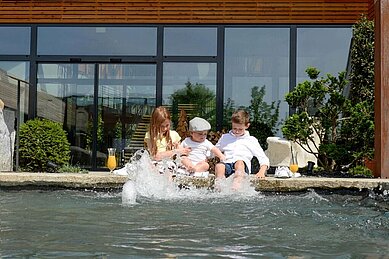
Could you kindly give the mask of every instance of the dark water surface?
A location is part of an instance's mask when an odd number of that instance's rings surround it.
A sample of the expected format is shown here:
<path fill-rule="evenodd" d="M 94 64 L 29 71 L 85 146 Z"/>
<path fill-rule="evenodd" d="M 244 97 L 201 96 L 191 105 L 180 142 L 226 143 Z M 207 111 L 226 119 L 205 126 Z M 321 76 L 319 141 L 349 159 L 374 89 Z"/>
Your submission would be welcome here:
<path fill-rule="evenodd" d="M 389 258 L 389 212 L 386 206 L 379 206 L 375 200 L 368 196 L 344 194 L 318 194 L 313 191 L 307 193 L 274 195 L 224 196 L 208 192 L 179 196 L 170 199 L 138 198 L 136 204 L 122 206 L 121 193 L 104 193 L 73 191 L 0 191 L 0 258 L 183 258 L 313 258 Z"/>

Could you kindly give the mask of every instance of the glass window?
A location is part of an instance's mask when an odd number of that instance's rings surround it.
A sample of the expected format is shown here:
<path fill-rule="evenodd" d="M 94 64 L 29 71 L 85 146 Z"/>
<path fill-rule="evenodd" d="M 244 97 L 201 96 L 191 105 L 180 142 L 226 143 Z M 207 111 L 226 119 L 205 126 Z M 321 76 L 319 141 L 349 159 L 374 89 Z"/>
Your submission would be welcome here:
<path fill-rule="evenodd" d="M 0 27 L 0 55 L 30 55 L 30 28 L 26 27 Z"/>
<path fill-rule="evenodd" d="M 115 55 L 126 55 L 149 56 L 156 56 L 156 41 L 157 29 L 153 27 L 68 27 L 38 27 L 38 45 L 37 49 L 38 55 Z"/>
<path fill-rule="evenodd" d="M 164 48 L 163 55 L 168 56 L 217 56 L 217 28 L 175 28 L 164 28 Z"/>
<path fill-rule="evenodd" d="M 213 127 L 216 125 L 215 115 L 216 99 L 216 69 L 217 67 L 215 63 L 181 63 L 165 62 L 163 68 L 163 91 L 162 89 L 163 98 L 162 103 L 170 108 L 172 112 L 173 124 L 177 126 L 179 114 L 183 109 L 190 119 L 196 116 L 199 116 L 209 121 Z"/>
<path fill-rule="evenodd" d="M 280 100 L 279 121 L 288 116 L 288 104 L 284 101 L 284 97 L 289 89 L 289 37 L 290 33 L 288 28 L 227 28 L 225 32 L 225 48 L 224 97 L 224 108 L 227 114 L 224 119 L 224 127 L 230 128 L 230 120 L 227 109 L 229 108 L 232 110 L 239 107 L 249 107 L 253 98 L 252 91 L 255 86 L 259 90 L 264 88 L 264 94 L 263 101 L 269 105 Z"/>
<path fill-rule="evenodd" d="M 320 76 L 326 76 L 327 73 L 337 76 L 339 72 L 346 70 L 352 34 L 352 28 L 297 28 L 297 82 L 301 82 L 309 78 L 305 71 L 309 67 L 315 67 L 321 71 Z"/>
<path fill-rule="evenodd" d="M 144 138 L 150 119 L 150 115 L 155 106 L 156 88 L 156 64 L 101 64 L 99 67 L 99 101 L 98 105 L 99 117 L 99 123 L 103 124 L 103 130 L 98 132 L 98 149 L 98 153 L 107 154 L 107 148 L 116 148 L 118 158 L 125 147 L 133 151 L 144 147 Z M 98 163 L 98 166 L 105 167 L 105 163 Z"/>
<path fill-rule="evenodd" d="M 68 134 L 68 139 L 71 145 L 71 163 L 80 166 L 90 168 L 92 163 L 92 147 L 93 125 L 94 111 L 93 107 L 94 101 L 94 64 L 38 64 L 37 101 L 37 116 L 61 123 Z M 105 161 L 105 156 L 97 154 L 97 161 Z"/>
<path fill-rule="evenodd" d="M 9 137 L 8 141 L 10 145 L 8 147 L 6 144 L 4 148 L 9 147 L 10 155 L 12 150 L 18 151 L 19 147 L 15 141 L 15 134 L 17 134 L 17 127 L 25 122 L 28 118 L 28 109 L 29 87 L 28 81 L 29 71 L 29 62 L 14 62 L 2 61 L 0 64 L 0 100 L 4 103 L 4 107 L 2 113 L 3 118 L 8 130 L 9 136 L 4 136 L 4 130 L 1 134 L 0 138 Z M 2 168 L 7 171 L 12 171 L 14 167 L 14 164 L 19 165 L 19 161 L 15 161 L 20 157 L 11 155 L 7 159 L 3 160 Z M 5 162 L 9 160 L 9 164 Z M 1 144 L 5 143 L 3 140 Z M 19 168 L 15 169 L 19 171 Z M 14 157 L 14 162 L 12 159 Z"/>
<path fill-rule="evenodd" d="M 14 62 L 2 61 L 0 64 L 0 98 L 4 103 L 4 108 L 3 113 L 5 121 L 8 127 L 10 133 L 14 132 L 16 127 L 15 123 L 19 108 L 19 114 L 20 124 L 27 120 L 28 114 L 29 87 L 28 83 L 29 71 L 29 62 Z M 18 98 L 20 102 L 18 108 Z"/>

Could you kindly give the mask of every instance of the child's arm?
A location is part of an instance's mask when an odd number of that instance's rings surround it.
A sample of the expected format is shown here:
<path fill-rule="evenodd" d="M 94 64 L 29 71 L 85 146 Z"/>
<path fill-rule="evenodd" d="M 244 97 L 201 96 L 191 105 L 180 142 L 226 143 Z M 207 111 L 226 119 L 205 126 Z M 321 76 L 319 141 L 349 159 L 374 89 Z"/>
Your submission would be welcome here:
<path fill-rule="evenodd" d="M 220 161 L 224 161 L 226 159 L 224 154 L 216 147 L 213 147 L 211 150 L 212 153 L 220 159 Z"/>

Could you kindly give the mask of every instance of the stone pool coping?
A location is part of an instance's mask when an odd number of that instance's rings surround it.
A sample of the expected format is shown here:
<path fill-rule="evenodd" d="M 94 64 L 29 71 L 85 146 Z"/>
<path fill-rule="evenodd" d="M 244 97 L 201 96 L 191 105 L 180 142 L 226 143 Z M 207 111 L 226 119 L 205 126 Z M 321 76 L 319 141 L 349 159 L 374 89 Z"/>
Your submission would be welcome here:
<path fill-rule="evenodd" d="M 90 172 L 85 174 L 69 173 L 37 173 L 15 172 L 0 172 L 0 189 L 72 189 L 116 190 L 120 190 L 128 178 L 125 176 L 114 175 L 107 172 Z M 280 179 L 269 176 L 264 180 L 255 179 L 254 176 L 250 176 L 251 180 L 257 191 L 270 192 L 288 192 L 305 191 L 310 189 L 333 190 L 371 190 L 380 192 L 389 191 L 389 179 L 382 179 L 376 178 L 372 179 L 364 178 L 333 178 L 306 176 L 295 178 Z M 195 186 L 199 188 L 212 188 L 214 181 L 214 177 L 202 178 L 186 177 L 176 177 L 175 180 L 178 184 Z"/>

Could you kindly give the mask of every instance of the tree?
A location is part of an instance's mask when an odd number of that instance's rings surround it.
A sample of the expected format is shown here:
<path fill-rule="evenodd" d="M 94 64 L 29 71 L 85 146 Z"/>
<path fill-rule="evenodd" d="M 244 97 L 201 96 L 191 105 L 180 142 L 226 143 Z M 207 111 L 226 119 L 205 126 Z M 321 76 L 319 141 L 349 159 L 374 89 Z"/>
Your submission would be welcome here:
<path fill-rule="evenodd" d="M 375 86 L 374 75 L 374 22 L 367 19 L 366 16 L 362 16 L 358 22 L 353 27 L 353 37 L 351 49 L 351 62 L 350 85 L 349 97 L 351 102 L 350 108 L 344 115 L 345 119 L 343 122 L 341 133 L 349 150 L 353 150 L 354 163 L 362 164 L 364 158 L 372 159 L 374 156 L 374 137 L 375 133 L 374 124 L 374 90 Z"/>
<path fill-rule="evenodd" d="M 258 86 L 254 86 L 251 91 L 251 104 L 249 107 L 249 111 L 251 119 L 249 131 L 251 135 L 255 136 L 259 141 L 263 149 L 267 149 L 267 137 L 276 135 L 277 126 L 280 124 L 278 122 L 280 101 L 276 102 L 274 101 L 270 104 L 266 103 L 263 99 L 265 95 L 265 85 L 260 88 Z"/>
<path fill-rule="evenodd" d="M 340 72 L 337 78 L 328 73 L 326 78 L 319 78 L 320 71 L 310 66 L 306 71 L 310 79 L 298 84 L 295 89 L 287 94 L 285 99 L 291 107 L 296 108 L 296 113 L 287 118 L 282 128 L 283 135 L 288 139 L 294 141 L 299 145 L 307 152 L 313 154 L 318 160 L 325 170 L 332 171 L 344 161 L 346 152 L 344 145 L 340 144 L 341 140 L 339 132 L 342 120 L 341 117 L 342 113 L 348 109 L 350 102 L 343 94 L 347 81 L 345 78 L 345 72 Z M 320 142 L 320 146 L 315 146 L 314 135 L 319 136 Z"/>

